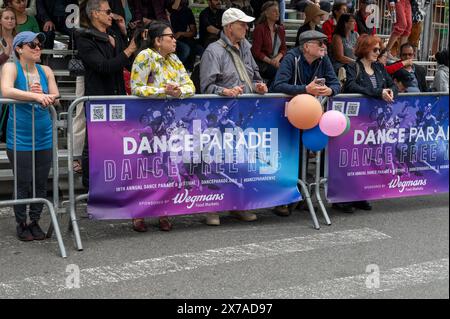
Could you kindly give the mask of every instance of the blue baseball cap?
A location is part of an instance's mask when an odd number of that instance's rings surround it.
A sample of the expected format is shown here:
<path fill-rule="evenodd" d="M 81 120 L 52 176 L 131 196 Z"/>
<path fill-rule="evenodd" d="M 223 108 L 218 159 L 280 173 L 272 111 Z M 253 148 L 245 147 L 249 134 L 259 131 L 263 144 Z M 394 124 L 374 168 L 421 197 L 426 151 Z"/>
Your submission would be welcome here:
<path fill-rule="evenodd" d="M 46 39 L 45 34 L 43 33 L 36 33 L 29 31 L 23 31 L 18 34 L 14 37 L 13 44 L 13 49 L 15 49 L 19 44 L 33 42 L 36 38 L 38 39 L 40 43 L 44 43 Z"/>

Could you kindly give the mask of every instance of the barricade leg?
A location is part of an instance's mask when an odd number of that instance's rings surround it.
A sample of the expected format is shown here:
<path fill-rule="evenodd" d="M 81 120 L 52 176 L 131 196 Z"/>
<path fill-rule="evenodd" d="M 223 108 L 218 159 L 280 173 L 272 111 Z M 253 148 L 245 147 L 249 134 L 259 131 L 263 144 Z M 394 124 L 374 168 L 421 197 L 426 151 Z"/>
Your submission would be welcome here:
<path fill-rule="evenodd" d="M 310 194 L 306 185 L 300 178 L 298 181 L 298 183 L 302 189 L 305 197 L 304 199 L 306 202 L 307 203 L 310 214 L 313 221 L 313 227 L 317 230 L 321 229 L 320 228 L 318 221 L 312 202 Z"/>
<path fill-rule="evenodd" d="M 320 151 L 316 153 L 316 170 L 314 188 L 315 186 L 315 193 L 316 199 L 322 212 L 323 216 L 325 219 L 327 225 L 331 225 L 331 222 L 321 196 L 320 191 L 320 186 L 323 182 L 324 181 L 321 177 L 320 171 L 321 161 L 321 153 Z"/>
<path fill-rule="evenodd" d="M 41 199 L 35 198 L 37 199 L 17 200 L 4 201 L 0 202 L 0 206 L 13 206 L 17 204 L 38 204 L 38 203 L 46 205 L 48 208 L 51 216 L 53 228 L 56 235 L 58 244 L 60 251 L 60 253 L 63 258 L 67 258 L 67 254 L 62 238 L 56 214 L 54 207 L 52 203 L 46 199 Z"/>

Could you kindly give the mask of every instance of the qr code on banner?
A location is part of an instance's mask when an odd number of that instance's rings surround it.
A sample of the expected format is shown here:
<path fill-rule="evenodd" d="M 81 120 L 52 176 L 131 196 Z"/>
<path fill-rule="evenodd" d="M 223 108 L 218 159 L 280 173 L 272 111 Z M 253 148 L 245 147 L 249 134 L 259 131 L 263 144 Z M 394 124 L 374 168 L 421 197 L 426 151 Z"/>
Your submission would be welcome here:
<path fill-rule="evenodd" d="M 111 104 L 109 108 L 109 120 L 112 121 L 125 121 L 125 105 L 123 104 Z"/>
<path fill-rule="evenodd" d="M 349 116 L 358 116 L 359 114 L 360 106 L 360 102 L 348 102 L 347 106 L 347 110 L 346 114 Z"/>
<path fill-rule="evenodd" d="M 91 122 L 104 122 L 107 120 L 106 115 L 106 105 L 91 105 Z"/>
<path fill-rule="evenodd" d="M 335 101 L 334 100 L 332 109 L 344 113 L 345 109 L 345 102 L 341 101 Z"/>

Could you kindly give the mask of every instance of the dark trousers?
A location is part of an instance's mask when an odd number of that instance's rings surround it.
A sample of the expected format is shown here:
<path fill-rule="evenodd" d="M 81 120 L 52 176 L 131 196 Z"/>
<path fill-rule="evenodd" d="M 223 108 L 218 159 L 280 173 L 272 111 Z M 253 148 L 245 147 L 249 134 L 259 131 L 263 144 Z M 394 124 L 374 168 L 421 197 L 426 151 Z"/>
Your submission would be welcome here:
<path fill-rule="evenodd" d="M 69 43 L 69 49 L 71 49 L 73 44 L 72 43 L 72 35 L 73 29 L 71 29 L 67 28 L 66 23 L 66 17 L 53 17 L 52 20 L 55 26 L 55 30 L 70 36 Z M 53 49 L 54 45 L 55 36 L 55 32 L 54 30 L 46 32 L 42 32 L 46 35 L 46 40 L 44 44 L 45 49 Z M 42 29 L 44 24 L 41 24 L 40 27 Z"/>
<path fill-rule="evenodd" d="M 7 150 L 7 155 L 11 166 L 17 178 L 17 199 L 26 199 L 33 198 L 33 194 L 32 157 L 32 151 L 17 151 L 17 169 L 14 168 L 14 152 L 11 150 Z M 35 151 L 35 182 L 36 198 L 46 198 L 47 194 L 47 182 L 51 165 L 52 165 L 52 150 Z M 26 205 L 24 204 L 14 206 L 14 212 L 17 223 L 22 223 L 27 222 Z M 43 208 L 43 204 L 30 204 L 29 216 L 31 221 L 39 221 Z"/>

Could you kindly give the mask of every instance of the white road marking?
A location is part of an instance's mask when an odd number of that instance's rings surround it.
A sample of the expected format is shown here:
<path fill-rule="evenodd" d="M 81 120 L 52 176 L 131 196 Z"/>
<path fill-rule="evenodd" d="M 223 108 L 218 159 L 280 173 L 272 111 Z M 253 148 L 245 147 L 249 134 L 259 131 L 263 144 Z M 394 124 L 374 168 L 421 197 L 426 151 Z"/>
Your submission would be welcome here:
<path fill-rule="evenodd" d="M 199 252 L 180 254 L 130 262 L 122 264 L 81 269 L 80 284 L 81 288 L 86 287 L 98 286 L 110 283 L 114 283 L 170 273 L 192 270 L 201 267 L 212 266 L 234 262 L 240 262 L 292 253 L 296 253 L 345 245 L 353 245 L 392 238 L 385 234 L 369 228 L 358 229 L 316 234 L 308 236 L 282 239 L 222 248 L 212 249 Z M 64 273 L 65 269 L 57 273 L 5 282 L 0 282 L 0 298 L 12 298 L 38 296 L 45 294 L 52 294 L 69 290 L 66 286 L 66 278 L 69 274 Z"/>
<path fill-rule="evenodd" d="M 449 276 L 449 258 L 411 265 L 405 267 L 395 268 L 384 271 L 380 269 L 379 287 L 366 287 L 366 281 L 369 275 L 369 273 L 323 281 L 306 285 L 297 286 L 257 293 L 250 294 L 243 297 L 236 297 L 236 299 L 248 298 L 263 299 L 299 299 L 306 298 L 329 299 L 343 299 L 354 298 L 379 293 L 391 291 L 402 288 L 417 285 L 429 283 L 442 280 L 448 280 Z"/>

